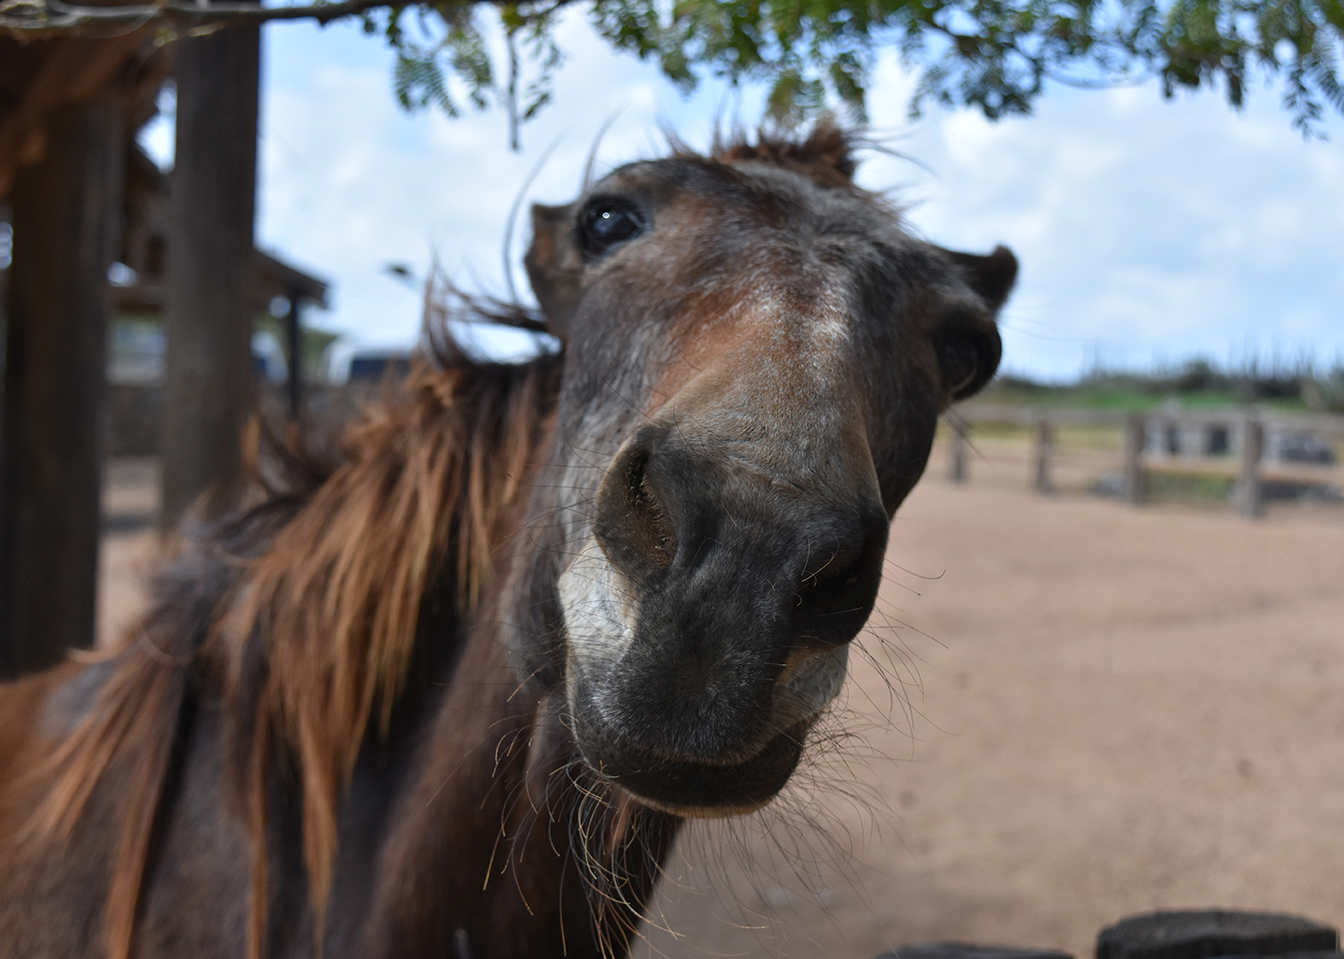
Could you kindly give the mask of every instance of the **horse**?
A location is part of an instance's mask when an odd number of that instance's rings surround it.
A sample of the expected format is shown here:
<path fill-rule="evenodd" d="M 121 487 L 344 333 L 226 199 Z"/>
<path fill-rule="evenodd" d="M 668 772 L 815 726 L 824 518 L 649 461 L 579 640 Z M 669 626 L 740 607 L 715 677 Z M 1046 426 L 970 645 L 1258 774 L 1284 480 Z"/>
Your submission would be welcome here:
<path fill-rule="evenodd" d="M 468 356 L 441 329 L 400 393 L 351 425 L 331 459 L 275 442 L 254 494 L 224 519 L 192 523 L 152 583 L 152 607 L 115 650 L 10 683 L 0 693 L 0 953 L 5 956 L 400 957 L 624 956 L 680 826 L 687 818 L 741 816 L 770 803 L 790 778 L 845 677 L 848 648 L 874 607 L 892 517 L 924 470 L 941 412 L 991 379 L 1002 353 L 995 317 L 1015 280 L 1017 260 L 1002 246 L 985 256 L 951 252 L 910 235 L 896 206 L 854 184 L 856 136 L 824 121 L 803 136 L 759 135 L 619 167 L 564 206 L 535 205 L 525 265 L 540 309 L 481 307 L 481 312 L 551 334 L 560 346 L 513 365 Z"/>

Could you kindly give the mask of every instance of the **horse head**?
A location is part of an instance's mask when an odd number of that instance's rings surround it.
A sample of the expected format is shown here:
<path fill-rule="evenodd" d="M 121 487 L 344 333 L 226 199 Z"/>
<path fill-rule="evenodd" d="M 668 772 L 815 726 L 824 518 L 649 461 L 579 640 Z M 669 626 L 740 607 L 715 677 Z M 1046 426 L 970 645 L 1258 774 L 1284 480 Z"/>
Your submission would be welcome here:
<path fill-rule="evenodd" d="M 525 262 L 551 331 L 564 342 L 565 361 L 553 436 L 533 500 L 527 545 L 540 545 L 513 584 L 513 649 L 531 683 L 565 702 L 566 720 L 589 767 L 644 805 L 685 816 L 733 815 L 767 804 L 793 774 L 810 728 L 842 687 L 848 647 L 874 608 L 892 516 L 926 466 L 938 417 L 949 403 L 977 392 L 995 372 L 1002 348 L 993 318 L 1015 280 L 1016 259 L 1002 246 L 986 257 L 949 252 L 909 235 L 895 207 L 856 186 L 846 135 L 823 124 L 804 143 L 739 145 L 707 158 L 686 153 L 621 167 L 592 185 L 573 204 L 533 208 L 534 240 Z"/>

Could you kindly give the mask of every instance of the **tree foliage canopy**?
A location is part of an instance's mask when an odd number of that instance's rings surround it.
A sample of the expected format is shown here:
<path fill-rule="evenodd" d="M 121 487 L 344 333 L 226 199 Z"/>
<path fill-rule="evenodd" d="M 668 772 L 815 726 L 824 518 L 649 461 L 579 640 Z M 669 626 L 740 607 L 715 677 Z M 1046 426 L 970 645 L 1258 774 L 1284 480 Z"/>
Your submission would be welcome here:
<path fill-rule="evenodd" d="M 928 103 L 977 107 L 990 118 L 1029 113 L 1048 82 L 1097 87 L 1158 78 L 1166 96 L 1182 88 L 1216 87 L 1236 107 L 1254 82 L 1277 85 L 1292 123 L 1306 134 L 1316 133 L 1327 108 L 1344 113 L 1340 74 L 1344 48 L 1344 0 L 800 0 L 581 0 L 597 32 L 614 46 L 656 62 L 670 79 L 687 91 L 706 75 L 767 84 L 769 113 L 786 124 L 828 107 L 861 121 L 877 51 L 892 45 L 921 76 L 910 109 L 916 115 Z M 407 109 L 436 105 L 454 116 L 467 104 L 479 107 L 503 100 L 515 129 L 550 100 L 554 75 L 565 57 L 555 38 L 560 11 L 580 0 L 429 0 L 317 0 L 262 7 L 245 0 L 154 0 L 150 3 L 77 6 L 62 0 L 0 0 L 0 34 L 28 37 L 156 24 L 168 35 L 271 19 L 362 17 L 366 31 L 384 35 L 397 52 L 394 90 Z M 495 17 L 507 44 L 502 56 L 488 38 Z"/>
<path fill-rule="evenodd" d="M 1166 96 L 1184 88 L 1216 87 L 1238 108 L 1253 82 L 1278 85 L 1291 122 L 1305 133 L 1316 131 L 1327 107 L 1344 113 L 1339 67 L 1344 46 L 1344 0 L 967 0 L 590 0 L 587 13 L 598 32 L 615 46 L 656 62 L 672 81 L 689 91 L 704 74 L 767 83 L 769 112 L 786 123 L 837 105 L 861 122 L 876 54 L 884 46 L 896 46 L 907 64 L 922 70 L 910 111 L 916 114 L 929 103 L 975 106 L 990 118 L 1029 113 L 1048 82 L 1102 87 L 1157 77 Z M 484 6 L 453 4 L 387 8 L 365 13 L 366 28 L 385 33 L 397 50 L 396 92 L 406 107 L 435 104 L 454 114 L 462 100 L 479 104 L 501 95 L 516 119 L 527 119 L 549 99 L 552 75 L 563 58 L 553 36 L 557 15 L 568 0 Z M 508 64 L 501 71 L 490 57 L 480 29 L 487 9 L 497 10 L 509 41 Z M 420 39 L 410 40 L 405 20 L 418 17 Z M 520 88 L 522 71 L 533 78 Z"/>

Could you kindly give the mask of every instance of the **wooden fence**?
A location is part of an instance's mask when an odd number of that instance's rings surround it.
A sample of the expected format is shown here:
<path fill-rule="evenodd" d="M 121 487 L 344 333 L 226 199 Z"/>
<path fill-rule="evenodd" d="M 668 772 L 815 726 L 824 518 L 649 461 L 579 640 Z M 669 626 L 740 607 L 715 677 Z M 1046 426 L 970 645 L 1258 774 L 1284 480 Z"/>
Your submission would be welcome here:
<path fill-rule="evenodd" d="M 949 476 L 954 483 L 967 481 L 969 436 L 978 426 L 1007 424 L 1031 428 L 1034 434 L 1030 483 L 1040 494 L 1053 494 L 1052 461 L 1056 454 L 1056 431 L 1060 426 L 1083 427 L 1108 426 L 1118 428 L 1122 437 L 1122 497 L 1136 506 L 1148 500 L 1148 473 L 1155 469 L 1176 473 L 1229 476 L 1234 479 L 1234 498 L 1239 512 L 1250 519 L 1264 515 L 1266 481 L 1279 481 L 1318 484 L 1336 478 L 1337 471 L 1327 466 L 1286 460 L 1267 444 L 1270 438 L 1312 436 L 1324 441 L 1344 439 L 1344 415 L 1281 414 L 1246 408 L 1191 411 L 1159 411 L 1143 414 L 1081 409 L 1050 409 L 975 405 L 959 409 L 949 421 L 953 431 Z"/>

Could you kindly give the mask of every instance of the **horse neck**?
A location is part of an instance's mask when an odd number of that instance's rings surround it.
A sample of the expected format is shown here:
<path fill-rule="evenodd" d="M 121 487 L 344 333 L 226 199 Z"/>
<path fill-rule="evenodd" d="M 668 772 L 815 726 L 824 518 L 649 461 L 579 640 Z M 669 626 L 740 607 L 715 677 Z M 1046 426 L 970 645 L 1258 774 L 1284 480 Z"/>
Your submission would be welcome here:
<path fill-rule="evenodd" d="M 501 957 L 552 955 L 607 957 L 624 955 L 676 832 L 676 818 L 637 806 L 627 795 L 599 779 L 582 761 L 564 721 L 564 696 L 522 679 L 507 633 L 517 622 L 502 611 L 517 607 L 516 580 L 504 570 L 490 578 L 478 618 L 466 628 L 465 642 L 424 732 L 414 774 L 393 808 L 359 956 L 443 954 Z"/>

